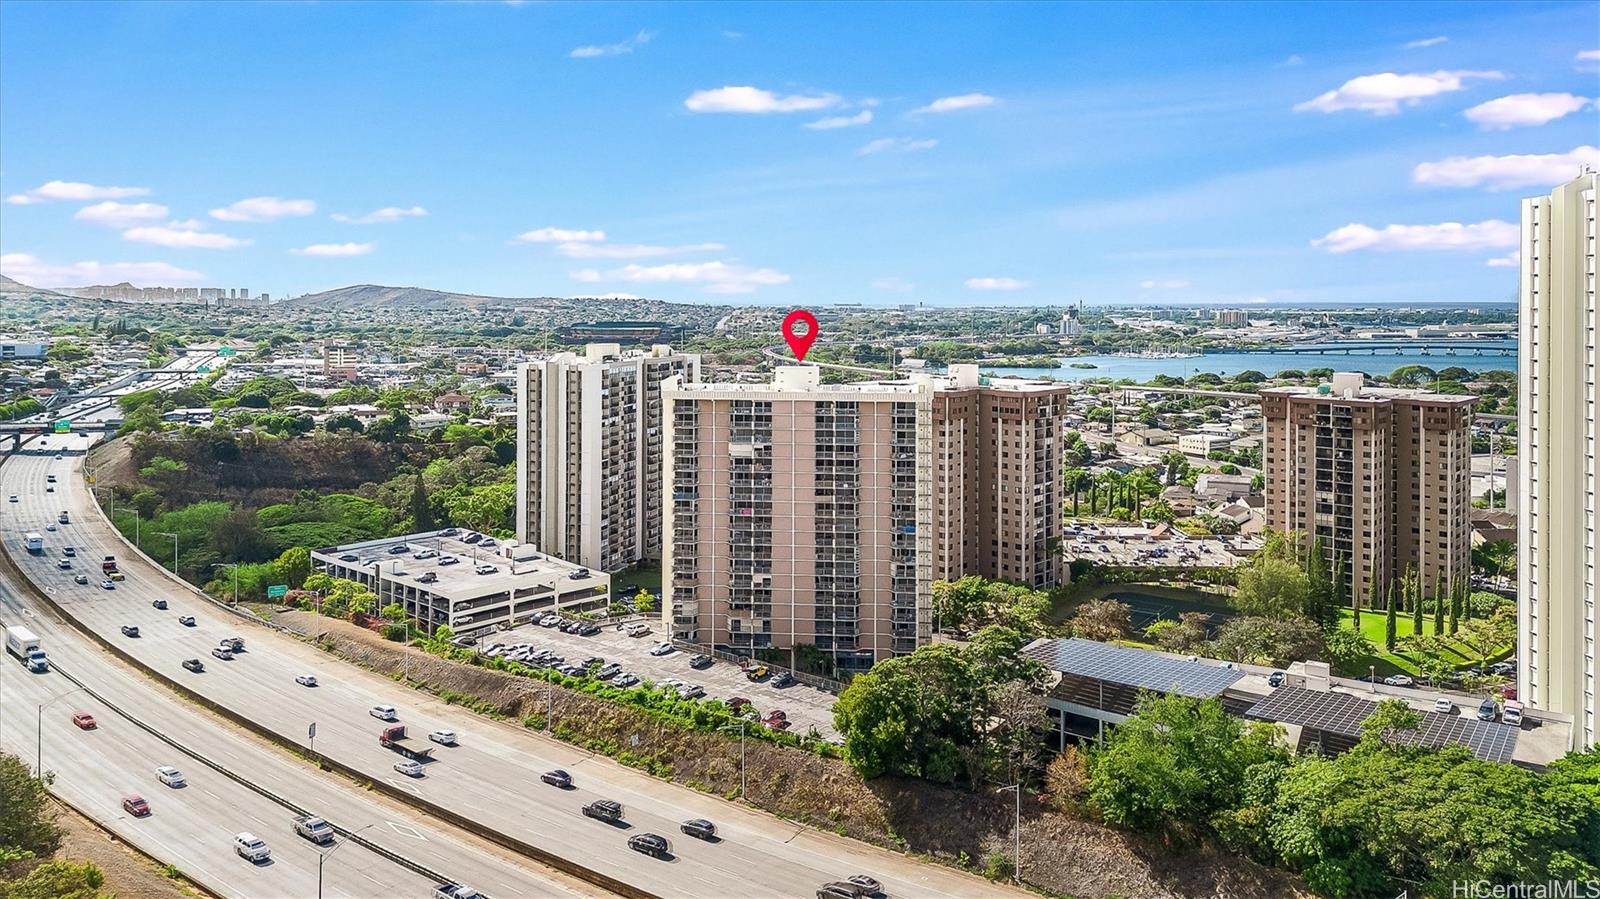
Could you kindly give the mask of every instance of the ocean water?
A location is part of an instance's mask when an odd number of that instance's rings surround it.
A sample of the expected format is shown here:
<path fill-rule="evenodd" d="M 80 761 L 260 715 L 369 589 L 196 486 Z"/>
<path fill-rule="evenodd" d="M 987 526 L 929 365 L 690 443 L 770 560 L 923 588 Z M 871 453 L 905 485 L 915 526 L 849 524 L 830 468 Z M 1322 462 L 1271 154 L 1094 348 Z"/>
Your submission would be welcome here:
<path fill-rule="evenodd" d="M 1342 348 L 1329 352 L 1305 353 L 1217 352 L 1182 358 L 1151 358 L 1102 355 L 1063 357 L 1057 368 L 1016 368 L 992 369 L 997 374 L 1030 377 L 1050 377 L 1060 380 L 1081 380 L 1089 378 L 1130 379 L 1144 383 L 1159 375 L 1187 378 L 1199 373 L 1211 373 L 1226 376 L 1249 370 L 1259 371 L 1270 377 L 1285 369 L 1331 368 L 1337 371 L 1357 371 L 1373 375 L 1386 375 L 1403 365 L 1422 365 L 1437 369 L 1456 366 L 1475 372 L 1494 370 L 1516 371 L 1515 341 L 1504 341 L 1496 343 L 1511 350 L 1511 356 L 1487 351 L 1477 356 L 1470 350 L 1459 350 L 1453 355 L 1435 350 L 1427 354 L 1381 350 L 1374 354 L 1363 352 L 1343 353 Z M 1070 363 L 1092 363 L 1096 368 L 1073 368 Z"/>

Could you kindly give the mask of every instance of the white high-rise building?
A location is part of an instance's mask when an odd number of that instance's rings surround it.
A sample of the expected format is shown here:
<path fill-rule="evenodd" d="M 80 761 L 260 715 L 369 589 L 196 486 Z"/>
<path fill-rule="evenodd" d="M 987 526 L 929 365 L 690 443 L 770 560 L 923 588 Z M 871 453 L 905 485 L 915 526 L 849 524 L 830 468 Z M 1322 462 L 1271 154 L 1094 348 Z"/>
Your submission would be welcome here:
<path fill-rule="evenodd" d="M 1586 172 L 1547 195 L 1522 201 L 1519 378 L 1518 485 L 1519 499 L 1518 542 L 1520 698 L 1532 706 L 1572 716 L 1574 749 L 1597 743 L 1596 644 L 1597 483 L 1596 406 L 1596 173 Z"/>
<path fill-rule="evenodd" d="M 583 354 L 564 353 L 518 366 L 517 534 L 520 542 L 536 544 L 545 552 L 605 572 L 618 572 L 661 555 L 663 439 L 661 382 L 674 375 L 689 383 L 699 381 L 700 356 L 678 353 L 664 345 L 624 353 L 619 344 L 589 344 Z"/>

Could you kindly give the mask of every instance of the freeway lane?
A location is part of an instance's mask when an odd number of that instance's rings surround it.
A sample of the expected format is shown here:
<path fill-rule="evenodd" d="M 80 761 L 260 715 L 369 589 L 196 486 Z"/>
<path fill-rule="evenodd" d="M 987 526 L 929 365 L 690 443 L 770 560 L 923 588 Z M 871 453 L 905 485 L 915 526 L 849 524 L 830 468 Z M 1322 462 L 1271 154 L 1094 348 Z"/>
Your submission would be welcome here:
<path fill-rule="evenodd" d="M 467 713 L 354 666 L 343 665 L 299 641 L 241 621 L 178 584 L 142 558 L 132 557 L 98 515 L 76 473 L 79 456 L 21 455 L 0 468 L 0 493 L 19 493 L 26 502 L 0 510 L 0 530 L 13 557 L 72 614 L 140 660 L 214 702 L 230 708 L 305 746 L 307 724 L 317 722 L 316 751 L 496 830 L 645 889 L 665 895 L 810 896 L 820 883 L 861 871 L 879 877 L 891 896 L 1022 895 L 970 875 L 847 841 L 667 783 L 555 741 Z M 381 724 L 366 713 L 376 703 L 395 705 L 416 739 L 441 726 L 462 734 L 459 747 L 439 747 L 424 777 L 411 782 L 390 770 L 396 756 L 376 743 Z M 71 543 L 90 567 L 106 550 L 117 554 L 129 578 L 111 591 L 76 585 L 54 565 L 61 545 Z M 73 513 L 73 523 L 48 536 L 45 556 L 22 554 L 17 536 L 64 507 Z M 626 849 L 627 835 L 650 831 L 671 837 L 676 855 L 668 862 L 650 859 Z M 598 797 L 623 803 L 629 828 L 611 827 L 581 816 L 580 806 Z M 699 843 L 678 833 L 679 821 L 702 816 L 717 822 L 725 838 L 718 844 Z M 249 650 L 233 662 L 216 661 L 208 653 L 220 637 L 235 634 L 245 637 Z M 578 789 L 563 792 L 538 783 L 537 774 L 556 766 L 573 772 Z M 207 672 L 193 676 L 178 665 L 186 657 L 203 657 Z M 323 685 L 313 689 L 296 685 L 295 675 L 314 672 Z M 144 635 L 134 640 L 119 635 L 121 624 L 138 624 Z M 58 493 L 43 494 L 46 472 L 58 474 Z M 176 622 L 180 613 L 196 616 L 198 626 L 187 629 Z M 171 608 L 160 613 L 149 606 L 156 597 L 168 598 Z"/>

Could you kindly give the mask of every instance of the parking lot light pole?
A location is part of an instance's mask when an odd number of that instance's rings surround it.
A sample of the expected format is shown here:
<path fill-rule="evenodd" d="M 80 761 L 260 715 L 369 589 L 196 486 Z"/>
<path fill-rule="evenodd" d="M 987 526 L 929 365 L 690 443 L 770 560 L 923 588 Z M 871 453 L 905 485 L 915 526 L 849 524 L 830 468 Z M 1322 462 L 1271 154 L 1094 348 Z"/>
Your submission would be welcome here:
<path fill-rule="evenodd" d="M 747 722 L 742 720 L 737 725 L 740 735 L 740 746 L 741 758 L 740 773 L 741 777 L 740 790 L 740 800 L 746 800 L 746 777 L 747 765 L 746 744 L 745 740 L 746 734 Z M 732 730 L 735 725 L 722 725 L 718 730 Z"/>
<path fill-rule="evenodd" d="M 363 831 L 372 827 L 378 826 L 376 822 L 364 826 L 347 834 L 346 841 L 335 844 L 333 848 L 324 853 L 319 852 L 318 867 L 318 888 L 317 893 L 318 899 L 323 899 L 323 866 L 326 860 L 348 841 Z"/>

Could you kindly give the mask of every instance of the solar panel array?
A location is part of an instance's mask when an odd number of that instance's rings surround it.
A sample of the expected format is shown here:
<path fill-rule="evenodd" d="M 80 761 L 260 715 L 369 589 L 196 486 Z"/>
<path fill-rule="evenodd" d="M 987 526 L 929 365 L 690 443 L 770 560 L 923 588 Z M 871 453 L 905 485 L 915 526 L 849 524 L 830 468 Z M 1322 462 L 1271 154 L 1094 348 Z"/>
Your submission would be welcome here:
<path fill-rule="evenodd" d="M 1361 723 L 1376 711 L 1377 703 L 1347 693 L 1314 691 L 1292 686 L 1279 687 L 1249 711 L 1249 717 L 1312 728 L 1356 738 L 1362 736 Z M 1514 754 L 1520 729 L 1510 725 L 1430 712 L 1422 713 L 1422 723 L 1415 740 L 1426 746 L 1462 745 L 1468 747 L 1477 758 L 1487 761 L 1510 762 Z"/>
<path fill-rule="evenodd" d="M 1243 676 L 1242 672 L 1217 665 L 1174 659 L 1156 652 L 1108 644 L 1077 638 L 1040 641 L 1022 650 L 1023 657 L 1035 659 L 1055 671 L 1160 692 L 1202 698 L 1216 697 Z"/>

